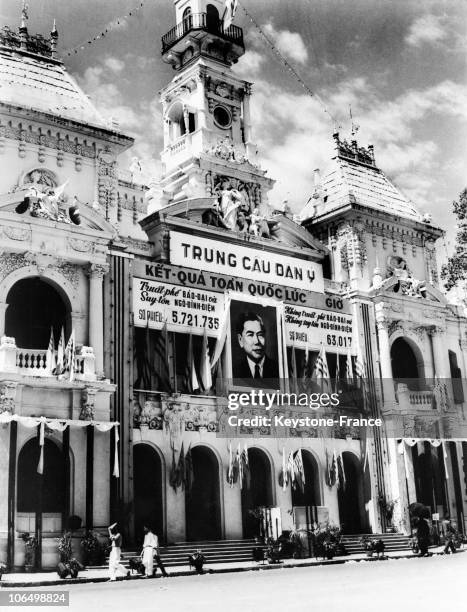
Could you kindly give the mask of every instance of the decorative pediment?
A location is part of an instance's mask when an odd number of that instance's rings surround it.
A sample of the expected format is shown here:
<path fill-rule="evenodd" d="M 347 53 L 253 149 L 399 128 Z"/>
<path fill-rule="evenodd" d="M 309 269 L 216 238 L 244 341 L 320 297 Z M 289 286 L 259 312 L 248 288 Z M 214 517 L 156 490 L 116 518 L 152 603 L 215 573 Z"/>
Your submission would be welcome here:
<path fill-rule="evenodd" d="M 20 231 L 30 233 L 30 224 L 35 219 L 40 219 L 57 223 L 72 230 L 74 228 L 89 229 L 109 234 L 109 238 L 117 236 L 117 231 L 98 211 L 80 202 L 75 198 L 70 202 L 64 196 L 64 186 L 58 187 L 50 187 L 48 183 L 44 183 L 43 191 L 39 190 L 36 183 L 24 185 L 12 193 L 0 195 L 0 212 L 11 214 L 11 220 L 15 222 L 27 221 L 29 225 Z M 18 233 L 19 229 L 14 231 Z"/>
<path fill-rule="evenodd" d="M 256 207 L 249 213 L 244 203 L 242 192 L 234 193 L 232 202 L 228 199 L 219 205 L 219 198 L 215 197 L 194 198 L 177 202 L 169 205 L 142 220 L 141 225 L 148 235 L 149 240 L 157 243 L 154 233 L 158 233 L 157 225 L 162 218 L 176 224 L 176 219 L 180 218 L 184 225 L 188 222 L 195 223 L 201 234 L 201 226 L 205 226 L 209 233 L 218 233 L 219 240 L 231 239 L 236 236 L 239 240 L 260 241 L 263 249 L 267 249 L 269 244 L 272 250 L 280 246 L 296 249 L 305 249 L 313 251 L 317 260 L 321 260 L 327 253 L 327 248 L 304 228 L 284 213 L 272 212 L 263 215 Z M 235 205 L 237 196 L 243 203 L 244 210 L 239 210 L 240 215 L 232 215 L 229 206 Z"/>
<path fill-rule="evenodd" d="M 393 276 L 381 282 L 378 287 L 373 289 L 372 294 L 374 296 L 385 295 L 392 298 L 396 294 L 401 297 L 406 297 L 419 299 L 423 301 L 429 301 L 436 302 L 444 306 L 449 304 L 444 294 L 429 283 L 413 278 L 412 276 L 401 278 L 397 276 Z"/>

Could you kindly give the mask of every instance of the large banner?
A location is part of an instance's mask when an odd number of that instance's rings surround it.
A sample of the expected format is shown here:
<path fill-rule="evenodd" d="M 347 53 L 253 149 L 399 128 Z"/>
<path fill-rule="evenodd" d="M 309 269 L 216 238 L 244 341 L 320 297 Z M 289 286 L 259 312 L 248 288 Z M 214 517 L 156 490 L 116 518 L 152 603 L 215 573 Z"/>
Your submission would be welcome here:
<path fill-rule="evenodd" d="M 168 330 L 203 335 L 205 327 L 209 336 L 218 336 L 223 319 L 225 294 L 217 292 L 134 277 L 133 282 L 133 309 L 135 326 L 162 329 L 166 321 Z M 319 348 L 322 342 L 326 349 L 335 352 L 347 352 L 350 347 L 351 353 L 357 348 L 353 346 L 353 316 L 336 310 L 326 310 L 296 305 L 284 304 L 284 312 L 286 336 L 285 340 L 288 345 L 293 345 L 297 348 Z M 251 304 L 256 299 L 248 298 L 246 304 Z"/>
<path fill-rule="evenodd" d="M 353 344 L 353 317 L 348 314 L 285 304 L 284 311 L 287 344 L 303 349 L 317 347 L 323 342 L 325 349 L 334 352 L 346 352 L 354 349 Z"/>
<path fill-rule="evenodd" d="M 208 335 L 217 337 L 222 320 L 224 304 L 224 294 L 144 279 L 133 278 L 133 303 L 134 325 L 140 327 L 148 327 L 152 329 L 162 329 L 166 322 L 169 331 L 203 334 L 205 329 Z"/>
<path fill-rule="evenodd" d="M 172 264 L 206 271 L 292 287 L 299 289 L 318 292 L 324 292 L 324 283 L 321 265 L 306 260 L 227 243 L 172 231 L 170 235 L 170 260 Z"/>

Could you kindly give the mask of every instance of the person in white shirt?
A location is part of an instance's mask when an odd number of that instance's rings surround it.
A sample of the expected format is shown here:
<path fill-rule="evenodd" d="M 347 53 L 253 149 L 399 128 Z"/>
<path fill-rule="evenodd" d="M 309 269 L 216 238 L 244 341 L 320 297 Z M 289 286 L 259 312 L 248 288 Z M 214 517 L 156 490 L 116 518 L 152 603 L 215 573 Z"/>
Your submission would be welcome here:
<path fill-rule="evenodd" d="M 161 571 L 163 576 L 167 576 L 165 568 L 160 558 L 158 537 L 152 531 L 150 527 L 144 525 L 144 531 L 145 535 L 143 545 L 143 549 L 141 555 L 143 564 L 145 568 L 145 577 L 152 577 L 154 570 L 154 557 Z"/>
<path fill-rule="evenodd" d="M 111 543 L 111 549 L 109 557 L 109 571 L 110 581 L 115 581 L 117 573 L 120 573 L 128 577 L 130 573 L 124 566 L 120 564 L 121 556 L 122 537 L 118 528 L 117 523 L 114 523 L 108 527 L 109 536 Z"/>

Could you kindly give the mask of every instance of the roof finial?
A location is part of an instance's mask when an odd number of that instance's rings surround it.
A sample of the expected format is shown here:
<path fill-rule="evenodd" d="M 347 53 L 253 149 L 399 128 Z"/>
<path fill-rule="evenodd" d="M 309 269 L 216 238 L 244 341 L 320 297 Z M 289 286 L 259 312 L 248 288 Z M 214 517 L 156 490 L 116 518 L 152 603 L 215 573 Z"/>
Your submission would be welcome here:
<path fill-rule="evenodd" d="M 56 49 L 58 37 L 58 32 L 56 26 L 56 21 L 54 17 L 52 32 L 51 30 L 50 36 L 51 56 L 55 60 L 57 56 Z"/>
<path fill-rule="evenodd" d="M 27 40 L 28 36 L 26 22 L 28 19 L 28 6 L 25 0 L 22 0 L 21 19 L 21 24 L 19 29 L 20 47 L 22 49 L 26 49 L 27 45 Z"/>
<path fill-rule="evenodd" d="M 21 28 L 26 28 L 26 22 L 28 19 L 28 13 L 29 7 L 25 0 L 22 0 L 21 19 Z"/>

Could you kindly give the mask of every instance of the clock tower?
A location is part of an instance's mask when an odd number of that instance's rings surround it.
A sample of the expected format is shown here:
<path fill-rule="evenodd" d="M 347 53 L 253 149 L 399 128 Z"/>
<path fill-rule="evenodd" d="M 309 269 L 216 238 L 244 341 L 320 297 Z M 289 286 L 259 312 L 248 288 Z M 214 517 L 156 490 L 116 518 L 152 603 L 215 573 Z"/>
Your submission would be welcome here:
<path fill-rule="evenodd" d="M 149 194 L 150 210 L 158 210 L 171 204 L 187 200 L 187 208 L 191 208 L 188 202 L 208 198 L 205 203 L 213 202 L 228 188 L 241 193 L 251 210 L 266 210 L 267 194 L 273 183 L 258 166 L 256 160 L 256 147 L 252 141 L 250 111 L 251 83 L 237 77 L 230 67 L 244 54 L 243 30 L 236 25 L 224 23 L 223 16 L 225 3 L 221 0 L 175 0 L 176 24 L 162 39 L 162 59 L 173 66 L 176 74 L 170 83 L 161 92 L 164 127 L 164 148 L 161 154 L 163 174 L 159 189 L 152 189 Z"/>

